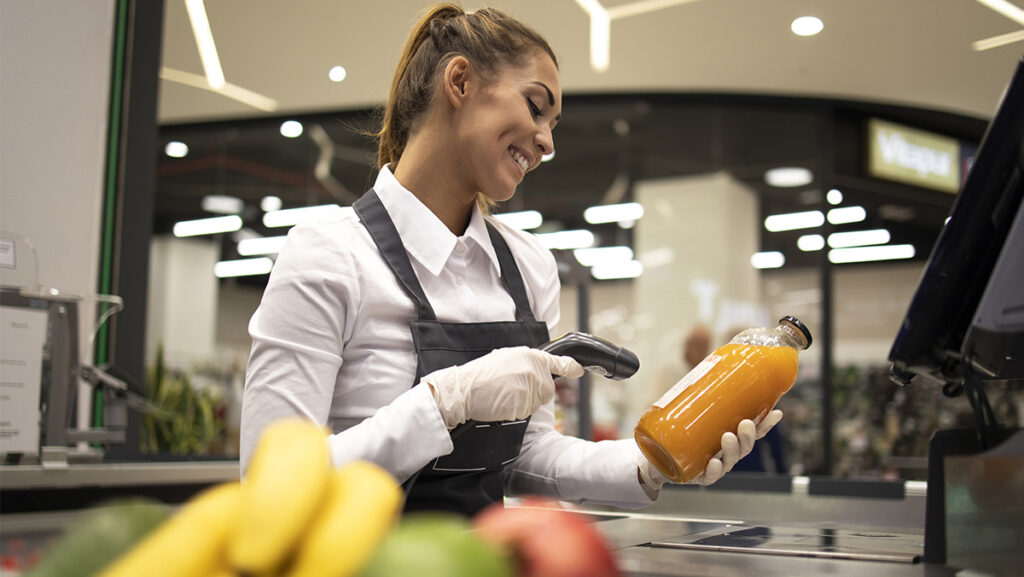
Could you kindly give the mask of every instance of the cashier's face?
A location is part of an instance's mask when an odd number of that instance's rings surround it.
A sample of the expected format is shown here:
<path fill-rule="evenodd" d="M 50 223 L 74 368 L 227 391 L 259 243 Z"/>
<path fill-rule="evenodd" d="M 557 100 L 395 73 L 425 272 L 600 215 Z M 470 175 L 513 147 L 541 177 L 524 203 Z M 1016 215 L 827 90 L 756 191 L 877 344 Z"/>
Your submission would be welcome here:
<path fill-rule="evenodd" d="M 557 68 L 549 56 L 536 51 L 522 66 L 501 66 L 492 77 L 470 86 L 458 115 L 456 146 L 463 172 L 469 179 L 467 185 L 495 201 L 509 200 L 526 174 L 539 166 L 543 155 L 553 153 L 554 147 L 552 132 L 561 115 L 561 87 Z"/>

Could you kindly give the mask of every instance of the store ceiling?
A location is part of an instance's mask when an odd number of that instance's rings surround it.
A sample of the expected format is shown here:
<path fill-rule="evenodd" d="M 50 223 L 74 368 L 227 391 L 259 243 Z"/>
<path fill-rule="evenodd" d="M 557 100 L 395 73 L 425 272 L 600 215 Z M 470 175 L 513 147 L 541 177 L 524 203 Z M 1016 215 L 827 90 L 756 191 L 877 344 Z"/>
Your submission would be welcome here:
<path fill-rule="evenodd" d="M 534 208 L 571 227 L 587 205 L 629 197 L 617 176 L 637 179 L 726 170 L 759 191 L 770 211 L 791 209 L 820 200 L 820 182 L 798 190 L 772 190 L 761 183 L 764 170 L 780 163 L 814 165 L 818 148 L 816 117 L 791 106 L 787 97 L 829 99 L 921 108 L 981 119 L 989 118 L 1024 48 L 1024 41 L 985 51 L 972 51 L 971 42 L 1021 30 L 1022 26 L 975 0 L 860 0 L 856 2 L 806 0 L 695 0 L 611 22 L 610 69 L 598 73 L 590 67 L 588 14 L 573 0 L 523 0 L 489 2 L 531 24 L 547 37 L 560 59 L 565 102 L 564 119 L 556 132 L 557 159 L 529 176 L 509 209 Z M 288 206 L 345 201 L 371 183 L 372 143 L 353 129 L 371 126 L 365 110 L 381 104 L 406 34 L 427 2 L 403 0 L 353 2 L 320 0 L 207 0 L 206 8 L 227 82 L 276 101 L 274 110 L 259 110 L 218 94 L 168 79 L 183 72 L 202 76 L 203 70 L 183 0 L 166 0 L 159 112 L 163 138 L 186 140 L 192 150 L 186 159 L 160 158 L 156 230 L 166 230 L 173 221 L 201 216 L 199 201 L 207 193 L 231 193 L 253 203 L 266 194 L 280 195 Z M 951 200 L 936 194 L 899 199 L 921 222 L 903 221 L 907 234 L 934 235 Z M 788 28 L 795 16 L 820 16 L 826 27 L 817 37 L 797 37 Z M 307 125 L 302 138 L 285 139 L 277 132 L 281 120 L 295 116 Z M 316 179 L 316 162 L 326 145 L 333 147 L 329 175 Z M 889 203 L 884 190 L 864 190 L 859 200 L 874 207 Z M 653 5 L 655 1 L 602 1 L 606 9 Z M 348 77 L 338 84 L 327 79 L 329 69 L 344 65 Z M 468 10 L 485 4 L 465 2 Z"/>

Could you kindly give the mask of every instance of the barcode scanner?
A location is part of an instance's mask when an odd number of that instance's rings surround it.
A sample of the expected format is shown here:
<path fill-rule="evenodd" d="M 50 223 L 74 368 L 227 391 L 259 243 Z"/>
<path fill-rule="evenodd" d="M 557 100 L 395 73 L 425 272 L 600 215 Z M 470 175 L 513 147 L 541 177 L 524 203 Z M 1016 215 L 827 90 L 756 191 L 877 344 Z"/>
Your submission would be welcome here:
<path fill-rule="evenodd" d="M 629 350 L 602 339 L 586 333 L 578 332 L 571 332 L 537 347 L 539 349 L 555 355 L 568 356 L 576 360 L 587 370 L 614 380 L 623 380 L 632 376 L 639 370 L 639 360 L 636 354 Z"/>

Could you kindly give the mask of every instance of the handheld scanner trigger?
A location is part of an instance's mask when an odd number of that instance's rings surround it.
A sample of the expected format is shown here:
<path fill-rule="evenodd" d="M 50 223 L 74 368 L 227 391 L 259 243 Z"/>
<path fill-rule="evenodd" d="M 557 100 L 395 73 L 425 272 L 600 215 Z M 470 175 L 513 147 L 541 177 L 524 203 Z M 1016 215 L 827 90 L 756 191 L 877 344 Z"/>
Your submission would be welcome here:
<path fill-rule="evenodd" d="M 552 354 L 572 357 L 587 370 L 614 380 L 622 380 L 630 377 L 636 373 L 639 368 L 639 360 L 636 354 L 629 350 L 602 339 L 586 333 L 578 332 L 571 332 L 537 347 Z"/>

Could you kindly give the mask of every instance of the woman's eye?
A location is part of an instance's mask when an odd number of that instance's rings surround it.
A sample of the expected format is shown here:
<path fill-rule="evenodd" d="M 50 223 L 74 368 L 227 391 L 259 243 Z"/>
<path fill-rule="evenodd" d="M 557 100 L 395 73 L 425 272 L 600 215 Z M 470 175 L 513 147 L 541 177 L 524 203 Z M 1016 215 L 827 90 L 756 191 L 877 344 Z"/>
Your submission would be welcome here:
<path fill-rule="evenodd" d="M 539 117 L 541 114 L 541 110 L 531 99 L 527 98 L 526 100 L 531 113 L 535 117 Z"/>

